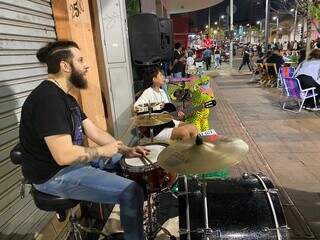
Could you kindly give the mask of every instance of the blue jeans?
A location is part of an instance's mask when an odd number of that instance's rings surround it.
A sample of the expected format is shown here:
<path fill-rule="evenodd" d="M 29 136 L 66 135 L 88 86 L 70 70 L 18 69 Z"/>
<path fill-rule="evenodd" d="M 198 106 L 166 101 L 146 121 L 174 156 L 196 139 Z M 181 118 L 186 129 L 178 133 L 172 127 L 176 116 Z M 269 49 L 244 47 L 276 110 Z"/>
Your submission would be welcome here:
<path fill-rule="evenodd" d="M 179 78 L 183 77 L 182 76 L 182 72 L 176 72 L 178 73 L 173 73 L 173 76 Z"/>
<path fill-rule="evenodd" d="M 120 204 L 120 218 L 122 226 L 124 230 L 124 238 L 127 240 L 144 240 L 143 221 L 143 208 L 144 194 L 142 188 L 135 182 L 117 175 L 108 171 L 114 171 L 121 166 L 118 165 L 122 157 L 118 155 L 115 157 L 106 165 L 99 159 L 92 162 L 93 166 L 82 164 L 73 165 L 66 167 L 61 170 L 54 176 L 46 182 L 42 184 L 34 184 L 34 187 L 38 190 L 45 193 L 70 199 L 81 200 L 99 203 Z"/>

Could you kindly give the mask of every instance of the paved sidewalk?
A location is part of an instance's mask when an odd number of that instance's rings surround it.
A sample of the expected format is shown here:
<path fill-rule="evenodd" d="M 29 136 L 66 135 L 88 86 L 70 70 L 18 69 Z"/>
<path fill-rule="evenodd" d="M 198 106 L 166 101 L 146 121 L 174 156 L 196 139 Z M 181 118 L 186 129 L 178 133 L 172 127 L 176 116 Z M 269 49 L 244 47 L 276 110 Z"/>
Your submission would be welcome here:
<path fill-rule="evenodd" d="M 217 100 L 217 105 L 211 115 L 210 125 L 220 133 L 226 135 L 240 137 L 250 145 L 250 151 L 246 160 L 231 170 L 233 176 L 238 176 L 244 172 L 254 172 L 261 171 L 268 175 L 280 190 L 281 199 L 290 229 L 291 239 L 320 239 L 320 161 L 318 155 L 320 147 L 320 113 L 303 111 L 299 114 L 292 113 L 281 110 L 279 103 L 280 90 L 260 87 L 250 82 L 251 75 L 246 72 L 239 73 L 223 68 L 219 70 L 220 75 L 214 78 L 212 84 Z"/>

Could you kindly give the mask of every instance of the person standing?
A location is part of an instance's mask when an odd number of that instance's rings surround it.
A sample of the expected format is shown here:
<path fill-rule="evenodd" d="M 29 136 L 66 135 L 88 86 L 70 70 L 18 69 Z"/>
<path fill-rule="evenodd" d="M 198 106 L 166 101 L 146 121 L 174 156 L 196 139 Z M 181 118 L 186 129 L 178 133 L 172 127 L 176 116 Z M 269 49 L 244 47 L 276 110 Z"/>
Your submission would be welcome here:
<path fill-rule="evenodd" d="M 211 49 L 208 46 L 205 51 L 203 53 L 203 58 L 206 64 L 206 69 L 209 70 L 210 70 L 211 66 L 211 58 L 212 54 L 213 54 Z"/>
<path fill-rule="evenodd" d="M 245 47 L 243 53 L 243 57 L 242 62 L 239 68 L 239 72 L 240 72 L 242 68 L 246 63 L 250 71 L 252 71 L 252 69 L 250 65 L 250 54 L 247 47 Z"/>
<path fill-rule="evenodd" d="M 174 77 L 179 77 L 181 78 L 184 71 L 185 65 L 184 60 L 185 62 L 185 57 L 183 53 L 182 52 L 182 47 L 181 43 L 177 42 L 175 45 L 174 54 L 174 59 L 172 63 L 172 72 Z"/>
<path fill-rule="evenodd" d="M 221 51 L 218 47 L 217 45 L 214 51 L 215 66 L 213 67 L 217 68 L 221 66 L 220 62 L 221 58 Z"/>

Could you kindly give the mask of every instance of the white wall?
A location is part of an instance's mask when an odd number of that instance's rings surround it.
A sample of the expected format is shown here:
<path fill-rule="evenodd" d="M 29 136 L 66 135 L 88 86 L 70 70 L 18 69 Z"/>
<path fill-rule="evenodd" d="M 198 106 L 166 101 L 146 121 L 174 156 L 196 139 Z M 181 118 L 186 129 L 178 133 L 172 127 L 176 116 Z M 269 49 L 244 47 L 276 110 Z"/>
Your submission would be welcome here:
<path fill-rule="evenodd" d="M 100 74 L 104 76 L 106 83 L 101 85 L 104 88 L 108 111 L 108 131 L 112 133 L 117 138 L 121 137 L 128 127 L 130 121 L 134 97 L 133 92 L 133 83 L 131 62 L 127 24 L 125 0 L 95 0 L 94 8 L 96 23 L 96 33 L 97 37 L 96 41 L 98 57 L 104 61 L 99 63 L 100 67 Z M 133 138 L 131 134 L 125 136 L 122 140 L 127 143 Z"/>
<path fill-rule="evenodd" d="M 141 6 L 141 12 L 144 13 L 150 13 L 157 14 L 156 9 L 156 1 L 154 0 L 140 0 Z"/>

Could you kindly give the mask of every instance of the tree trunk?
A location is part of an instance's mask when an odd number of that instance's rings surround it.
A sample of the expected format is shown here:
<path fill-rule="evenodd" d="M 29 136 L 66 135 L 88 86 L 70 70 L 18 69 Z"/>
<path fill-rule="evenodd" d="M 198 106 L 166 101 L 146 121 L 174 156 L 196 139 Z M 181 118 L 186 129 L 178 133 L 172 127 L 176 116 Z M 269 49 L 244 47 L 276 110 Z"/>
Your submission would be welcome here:
<path fill-rule="evenodd" d="M 307 38 L 306 45 L 307 43 L 306 50 L 306 58 L 308 57 L 311 50 L 311 32 L 312 22 L 311 11 L 311 7 L 313 3 L 312 0 L 309 0 L 308 8 L 307 25 Z"/>

